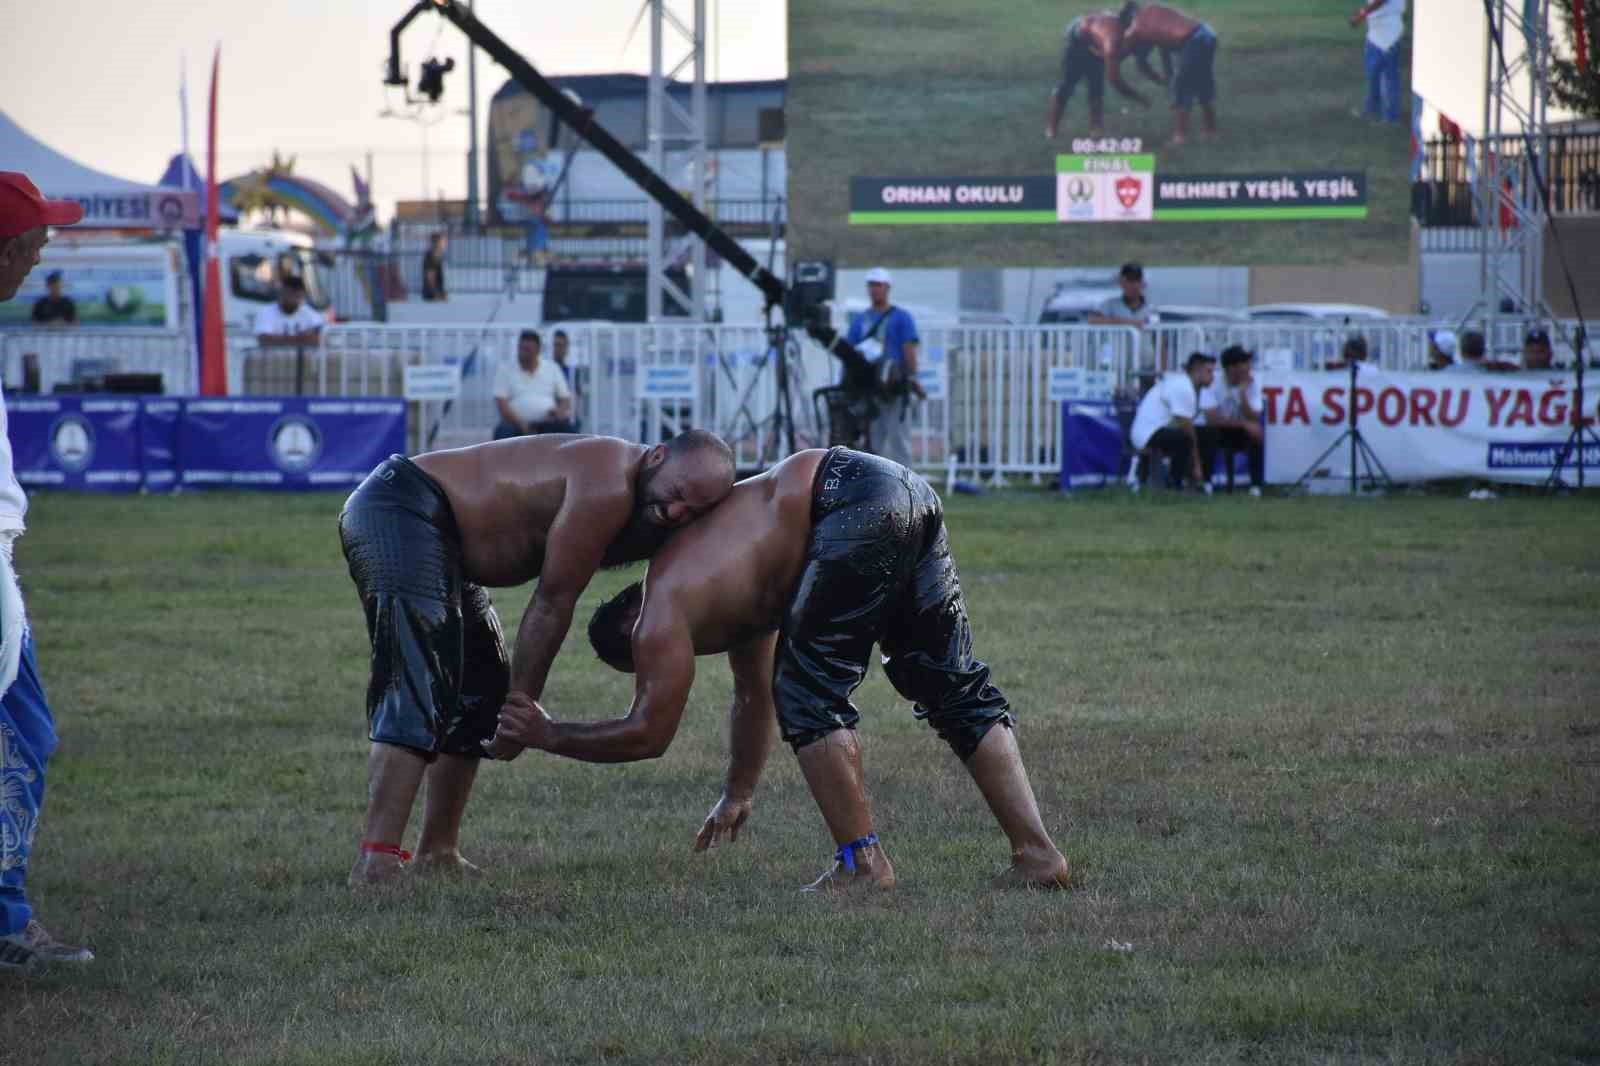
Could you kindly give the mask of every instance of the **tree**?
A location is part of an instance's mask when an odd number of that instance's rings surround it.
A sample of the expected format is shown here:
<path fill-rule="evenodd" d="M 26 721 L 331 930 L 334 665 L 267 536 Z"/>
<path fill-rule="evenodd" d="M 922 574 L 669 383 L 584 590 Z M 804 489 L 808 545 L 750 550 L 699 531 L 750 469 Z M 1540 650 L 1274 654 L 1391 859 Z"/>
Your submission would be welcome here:
<path fill-rule="evenodd" d="M 1564 30 L 1555 36 L 1566 45 L 1553 57 L 1551 67 L 1551 100 L 1585 118 L 1600 118 L 1600 59 L 1595 46 L 1600 45 L 1600 0 L 1553 0 L 1552 6 L 1559 9 Z M 1574 15 L 1581 10 L 1581 20 Z"/>

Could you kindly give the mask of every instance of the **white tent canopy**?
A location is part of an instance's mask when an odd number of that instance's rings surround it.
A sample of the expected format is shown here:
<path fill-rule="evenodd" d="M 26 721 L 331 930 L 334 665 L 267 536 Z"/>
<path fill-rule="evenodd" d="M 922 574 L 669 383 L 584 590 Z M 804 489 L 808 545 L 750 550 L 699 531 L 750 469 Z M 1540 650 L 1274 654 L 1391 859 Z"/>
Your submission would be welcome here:
<path fill-rule="evenodd" d="M 52 149 L 27 132 L 4 113 L 0 111 L 0 169 L 23 172 L 47 197 L 77 200 L 86 209 L 82 225 L 130 228 L 164 228 L 195 224 L 198 216 L 198 194 L 126 180 L 88 167 Z"/>

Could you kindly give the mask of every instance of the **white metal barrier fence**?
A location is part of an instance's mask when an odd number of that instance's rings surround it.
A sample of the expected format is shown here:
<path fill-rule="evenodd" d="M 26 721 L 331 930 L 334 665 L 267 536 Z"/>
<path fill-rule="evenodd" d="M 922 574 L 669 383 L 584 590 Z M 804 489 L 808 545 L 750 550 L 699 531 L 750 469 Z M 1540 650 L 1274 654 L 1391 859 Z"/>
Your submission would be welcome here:
<path fill-rule="evenodd" d="M 941 470 L 952 460 L 961 471 L 988 478 L 1049 475 L 1060 468 L 1061 402 L 1050 386 L 1053 368 L 1108 370 L 1126 405 L 1157 372 L 1177 369 L 1192 350 L 1215 354 L 1232 343 L 1257 353 L 1263 363 L 1314 370 L 1338 359 L 1352 333 L 1365 338 L 1369 358 L 1388 370 L 1425 368 L 1431 322 L 1377 319 L 1346 323 L 1217 321 L 1153 326 L 959 326 L 922 329 L 920 378 L 929 397 L 907 407 L 915 466 Z M 828 426 L 815 394 L 839 380 L 840 363 L 808 340 L 794 340 L 780 356 L 760 327 L 589 323 L 542 328 L 543 358 L 551 358 L 556 328 L 567 334 L 580 430 L 653 444 L 688 426 L 713 429 L 734 447 L 740 467 L 765 466 L 788 452 L 782 417 L 792 415 L 797 448 L 827 444 Z M 497 368 L 514 360 L 521 327 L 351 325 L 328 326 L 315 349 L 262 349 L 246 334 L 228 337 L 228 385 L 231 394 L 403 395 L 405 366 L 455 364 L 463 368 L 459 399 L 417 404 L 418 446 L 446 447 L 488 440 L 499 417 L 492 392 Z M 22 328 L 0 331 L 0 361 L 7 390 L 29 387 L 43 393 L 103 385 L 106 374 L 157 374 L 167 395 L 197 392 L 192 338 L 183 330 Z M 1489 342 L 1490 354 L 1518 351 L 1528 322 L 1501 320 Z M 1557 360 L 1570 364 L 1573 323 L 1543 322 L 1555 343 Z M 777 411 L 782 390 L 789 396 L 788 413 Z"/>
<path fill-rule="evenodd" d="M 0 332 L 0 363 L 7 392 L 25 389 L 45 393 L 81 387 L 83 383 L 102 383 L 107 375 L 153 374 L 161 377 L 159 392 L 181 395 L 195 391 L 191 342 L 180 331 L 157 328 L 104 329 L 96 328 L 25 328 Z"/>

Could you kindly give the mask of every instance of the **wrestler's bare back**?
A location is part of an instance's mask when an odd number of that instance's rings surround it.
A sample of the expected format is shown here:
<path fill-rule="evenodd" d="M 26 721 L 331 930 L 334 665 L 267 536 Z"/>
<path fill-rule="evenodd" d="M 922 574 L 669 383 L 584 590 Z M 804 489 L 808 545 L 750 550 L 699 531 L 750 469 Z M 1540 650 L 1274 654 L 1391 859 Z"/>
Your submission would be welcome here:
<path fill-rule="evenodd" d="M 1131 48 L 1143 44 L 1169 49 L 1179 48 L 1200 24 L 1197 20 L 1175 9 L 1157 4 L 1148 4 L 1140 7 L 1125 36 L 1125 46 Z"/>
<path fill-rule="evenodd" d="M 676 534 L 652 560 L 647 576 L 642 625 L 669 613 L 673 624 L 688 626 L 697 656 L 724 652 L 760 634 L 778 629 L 801 572 L 811 532 L 812 489 L 817 468 L 828 453 L 822 448 L 795 454 L 762 474 L 737 483 L 730 494 L 708 515 Z"/>
<path fill-rule="evenodd" d="M 619 492 L 631 494 L 631 470 L 645 449 L 615 438 L 562 434 L 546 434 L 417 455 L 413 462 L 440 485 L 449 499 L 462 537 L 464 570 L 469 580 L 488 587 L 514 587 L 536 578 L 542 570 L 549 532 L 564 500 L 568 476 L 582 477 L 590 486 L 614 479 Z"/>

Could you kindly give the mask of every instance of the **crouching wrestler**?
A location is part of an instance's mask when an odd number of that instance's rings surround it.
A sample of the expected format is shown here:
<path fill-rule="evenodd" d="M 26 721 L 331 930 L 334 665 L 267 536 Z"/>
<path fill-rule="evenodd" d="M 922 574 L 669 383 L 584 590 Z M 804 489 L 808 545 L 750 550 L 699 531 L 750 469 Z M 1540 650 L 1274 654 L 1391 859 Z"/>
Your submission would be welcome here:
<path fill-rule="evenodd" d="M 647 558 L 672 531 L 711 509 L 733 486 L 732 452 L 713 434 L 694 431 L 652 448 L 612 438 L 553 434 L 385 460 L 348 498 L 339 520 L 342 547 L 363 606 L 372 650 L 367 709 L 371 745 L 365 834 L 350 880 L 353 887 L 389 880 L 412 858 L 400 845 L 419 787 L 426 776 L 423 820 L 414 868 L 471 872 L 458 847 L 461 820 L 486 739 L 492 736 L 507 691 L 537 699 L 568 628 L 576 600 L 598 567 Z M 484 587 L 518 586 L 536 577 L 539 583 L 518 627 L 514 658 L 509 663 L 501 628 Z"/>
<path fill-rule="evenodd" d="M 972 652 L 971 633 L 938 498 L 922 478 L 899 464 L 844 448 L 800 452 L 760 476 L 740 482 L 712 515 L 679 533 L 653 558 L 643 584 L 634 584 L 598 609 L 590 625 L 590 641 L 609 666 L 636 674 L 635 700 L 624 718 L 591 723 L 553 721 L 536 700 L 515 696 L 507 700 L 491 752 L 501 756 L 526 746 L 597 763 L 654 758 L 664 753 L 676 732 L 692 682 L 695 656 L 728 652 L 735 679 L 730 765 L 723 793 L 696 839 L 701 849 L 735 833 L 745 820 L 776 729 L 792 747 L 835 844 L 834 863 L 811 888 L 893 887 L 895 871 L 875 832 L 864 788 L 852 693 L 863 680 L 874 643 L 881 645 L 888 678 L 965 764 L 1011 845 L 1010 876 L 1028 884 L 1063 886 L 1069 869 L 1043 826 L 1013 733 L 1009 705 Z"/>

